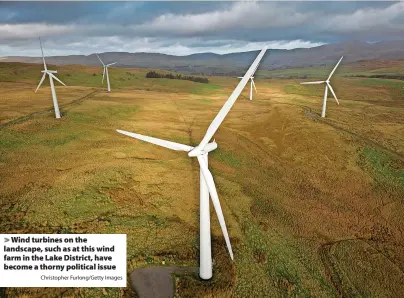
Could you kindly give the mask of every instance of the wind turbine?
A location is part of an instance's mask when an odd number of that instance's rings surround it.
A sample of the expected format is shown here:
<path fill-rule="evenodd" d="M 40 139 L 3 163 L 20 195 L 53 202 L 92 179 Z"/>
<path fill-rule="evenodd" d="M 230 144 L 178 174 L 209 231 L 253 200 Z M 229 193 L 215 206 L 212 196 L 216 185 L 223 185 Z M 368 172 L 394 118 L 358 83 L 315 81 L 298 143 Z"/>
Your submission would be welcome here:
<path fill-rule="evenodd" d="M 66 86 L 65 84 L 54 75 L 57 71 L 48 70 L 47 67 L 44 56 L 41 41 L 41 39 L 39 38 L 42 55 L 44 67 L 44 70 L 42 71 L 43 75 L 35 92 L 37 92 L 37 91 L 43 82 L 47 74 L 49 78 L 51 89 L 55 114 L 56 118 L 61 118 L 55 89 L 53 79 L 57 80 L 59 82 L 63 85 Z"/>
<path fill-rule="evenodd" d="M 335 93 L 330 83 L 330 80 L 333 74 L 342 60 L 343 58 L 343 56 L 342 56 L 332 71 L 328 77 L 326 81 L 325 81 L 304 82 L 299 84 L 321 84 L 325 83 L 325 90 L 323 104 L 321 117 L 325 118 L 326 106 L 327 102 L 328 88 L 329 88 L 338 105 L 339 105 L 339 102 Z"/>
<path fill-rule="evenodd" d="M 105 65 L 98 55 L 99 54 L 96 54 L 98 58 L 102 64 L 104 69 L 103 71 L 103 75 L 102 82 L 103 84 L 105 73 L 107 78 L 108 92 L 110 92 L 111 91 L 110 86 L 110 82 L 109 78 L 108 67 L 113 65 L 117 63 L 117 62 L 112 63 Z"/>
<path fill-rule="evenodd" d="M 202 279 L 210 279 L 212 276 L 211 237 L 210 230 L 210 216 L 209 193 L 212 200 L 213 205 L 216 212 L 221 229 L 224 236 L 228 251 L 233 261 L 233 254 L 222 210 L 215 185 L 213 177 L 208 168 L 208 153 L 216 149 L 218 146 L 215 140 L 210 141 L 235 102 L 250 78 L 253 74 L 258 64 L 265 54 L 267 47 L 264 47 L 261 51 L 242 79 L 232 93 L 210 125 L 200 144 L 195 147 L 164 140 L 135 133 L 119 130 L 117 132 L 131 137 L 173 150 L 188 152 L 188 157 L 196 157 L 200 166 L 200 267 L 199 274 Z"/>
<path fill-rule="evenodd" d="M 251 82 L 250 83 L 250 100 L 252 100 L 252 90 L 253 86 L 256 92 L 257 93 L 258 93 L 256 87 L 255 83 L 254 82 L 254 78 L 252 75 L 250 78 Z M 252 74 L 253 76 L 255 72 L 258 67 L 258 64 L 257 66 L 253 72 Z M 241 79 L 244 77 L 238 77 L 237 78 Z"/>

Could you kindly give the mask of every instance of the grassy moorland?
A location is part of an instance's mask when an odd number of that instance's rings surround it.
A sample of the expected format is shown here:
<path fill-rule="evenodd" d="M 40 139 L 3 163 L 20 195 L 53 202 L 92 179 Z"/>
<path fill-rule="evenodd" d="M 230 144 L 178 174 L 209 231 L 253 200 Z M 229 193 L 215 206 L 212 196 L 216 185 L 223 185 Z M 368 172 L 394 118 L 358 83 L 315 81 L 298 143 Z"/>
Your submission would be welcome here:
<path fill-rule="evenodd" d="M 401 60 L 367 60 L 351 63 L 347 63 L 343 60 L 338 72 L 333 76 L 336 77 L 341 76 L 345 77 L 360 76 L 368 77 L 377 75 L 380 76 L 384 75 L 399 76 L 403 77 L 404 61 L 403 59 Z M 257 74 L 261 77 L 270 78 L 299 78 L 303 77 L 312 78 L 310 77 L 326 79 L 331 71 L 330 66 L 322 66 L 294 68 L 267 70 L 259 70 Z"/>
<path fill-rule="evenodd" d="M 323 86 L 301 86 L 297 80 L 256 80 L 258 92 L 250 102 L 247 87 L 215 136 L 220 148 L 211 153 L 210 164 L 215 179 L 235 253 L 234 263 L 229 259 L 215 214 L 212 209 L 214 276 L 211 282 L 202 282 L 192 276 L 176 276 L 176 296 L 181 297 L 340 297 L 402 297 L 404 273 L 404 148 L 404 81 L 344 77 L 344 67 L 332 82 L 341 103 L 338 107 L 330 97 L 325 120 L 320 117 Z M 197 163 L 184 153 L 172 151 L 125 137 L 114 132 L 118 128 L 189 144 L 196 145 L 238 81 L 231 78 L 209 78 L 209 85 L 185 81 L 143 78 L 147 70 L 110 69 L 112 92 L 108 94 L 101 85 L 101 68 L 74 66 L 58 67 L 59 77 L 69 86 L 57 88 L 64 118 L 56 120 L 51 112 L 34 114 L 52 107 L 48 81 L 37 94 L 33 93 L 40 75 L 40 66 L 0 62 L 0 125 L 21 119 L 0 128 L 0 229 L 5 233 L 126 233 L 128 237 L 128 273 L 139 267 L 161 264 L 162 259 L 169 265 L 198 266 L 199 169 Z M 44 289 L 10 288 L 5 291 L 11 297 L 128 297 L 135 294 L 129 286 L 125 289 L 104 288 L 50 288 Z"/>

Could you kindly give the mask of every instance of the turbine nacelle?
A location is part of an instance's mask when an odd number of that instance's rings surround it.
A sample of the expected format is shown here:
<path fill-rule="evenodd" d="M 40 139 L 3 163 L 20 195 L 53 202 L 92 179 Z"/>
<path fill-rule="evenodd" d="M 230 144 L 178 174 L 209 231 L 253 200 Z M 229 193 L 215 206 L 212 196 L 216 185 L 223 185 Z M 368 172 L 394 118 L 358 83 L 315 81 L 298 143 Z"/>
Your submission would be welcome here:
<path fill-rule="evenodd" d="M 55 71 L 51 70 L 44 70 L 40 72 L 45 73 L 57 73 L 56 69 Z"/>
<path fill-rule="evenodd" d="M 188 156 L 191 157 L 198 157 L 198 156 L 206 154 L 216 149 L 217 149 L 218 146 L 214 139 L 214 141 L 210 143 L 209 143 L 202 149 L 198 146 L 193 149 L 189 152 L 188 151 Z"/>

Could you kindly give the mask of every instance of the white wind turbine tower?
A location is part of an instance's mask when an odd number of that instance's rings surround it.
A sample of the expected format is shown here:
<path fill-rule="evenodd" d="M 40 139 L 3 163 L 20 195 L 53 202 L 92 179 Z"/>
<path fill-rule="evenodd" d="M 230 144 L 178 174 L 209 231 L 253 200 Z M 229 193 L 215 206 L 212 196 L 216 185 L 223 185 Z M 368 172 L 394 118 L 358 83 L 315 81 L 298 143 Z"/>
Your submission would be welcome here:
<path fill-rule="evenodd" d="M 259 54 L 244 76 L 228 99 L 210 125 L 205 135 L 199 145 L 195 147 L 190 146 L 125 131 L 117 130 L 117 132 L 128 136 L 173 150 L 188 152 L 188 157 L 196 157 L 200 166 L 200 267 L 199 274 L 202 279 L 210 279 L 212 276 L 211 237 L 210 228 L 210 214 L 209 193 L 212 200 L 213 205 L 216 212 L 221 229 L 224 236 L 228 251 L 233 261 L 233 254 L 222 210 L 215 185 L 213 177 L 208 168 L 208 153 L 216 149 L 218 146 L 214 139 L 211 143 L 210 141 L 228 113 L 254 72 L 258 64 L 265 54 L 267 47 L 265 47 Z"/>
<path fill-rule="evenodd" d="M 257 68 L 258 68 L 259 64 L 258 64 L 253 72 L 251 77 L 250 78 L 251 82 L 250 83 L 250 98 L 248 99 L 252 100 L 252 90 L 253 86 L 256 92 L 257 93 L 258 93 L 256 87 L 254 80 L 253 74 L 254 75 Z M 241 79 L 244 77 L 238 77 L 237 78 Z"/>
<path fill-rule="evenodd" d="M 105 74 L 107 78 L 108 92 L 110 92 L 111 91 L 110 86 L 110 82 L 109 78 L 108 67 L 113 65 L 117 63 L 117 62 L 112 63 L 105 65 L 98 55 L 99 54 L 96 54 L 98 58 L 102 64 L 104 69 L 103 71 L 102 84 L 104 80 L 104 78 Z"/>
<path fill-rule="evenodd" d="M 342 60 L 343 58 L 343 56 L 342 56 L 332 71 L 328 77 L 326 81 L 325 81 L 304 82 L 299 84 L 321 84 L 325 83 L 325 90 L 323 104 L 321 117 L 325 118 L 327 99 L 328 92 L 328 88 L 329 88 L 338 105 L 339 105 L 339 102 L 335 93 L 330 83 L 330 80 L 333 74 Z"/>
<path fill-rule="evenodd" d="M 53 79 L 54 79 L 61 83 L 62 85 L 67 86 L 53 74 L 57 73 L 57 71 L 48 70 L 47 67 L 44 56 L 41 41 L 41 39 L 39 38 L 42 55 L 44 67 L 44 70 L 42 71 L 43 75 L 35 92 L 37 92 L 37 91 L 43 82 L 47 74 L 49 78 L 51 89 L 55 114 L 56 118 L 61 118 L 55 89 Z"/>

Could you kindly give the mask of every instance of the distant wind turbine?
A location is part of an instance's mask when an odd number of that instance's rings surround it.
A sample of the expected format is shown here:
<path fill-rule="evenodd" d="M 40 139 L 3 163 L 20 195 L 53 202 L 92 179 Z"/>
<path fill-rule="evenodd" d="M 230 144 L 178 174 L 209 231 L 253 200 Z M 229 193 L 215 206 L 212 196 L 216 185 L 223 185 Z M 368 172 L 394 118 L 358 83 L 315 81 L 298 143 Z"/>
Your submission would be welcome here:
<path fill-rule="evenodd" d="M 255 74 L 256 69 L 258 68 L 259 64 L 256 66 L 256 68 L 253 72 L 251 77 L 250 78 L 251 82 L 250 83 L 250 98 L 248 99 L 252 100 L 252 89 L 254 86 L 254 88 L 257 94 L 258 92 L 255 84 L 253 75 Z M 237 78 L 241 79 L 244 77 L 238 77 Z"/>
<path fill-rule="evenodd" d="M 44 56 L 41 41 L 41 39 L 39 38 L 42 55 L 44 67 L 44 70 L 42 71 L 43 75 L 35 92 L 37 92 L 37 91 L 43 82 L 47 74 L 49 77 L 50 85 L 52 94 L 53 102 L 55 113 L 56 118 L 61 118 L 55 89 L 53 79 L 57 80 L 59 82 L 63 85 L 66 86 L 65 84 L 54 75 L 57 71 L 48 70 L 47 67 Z"/>
<path fill-rule="evenodd" d="M 117 132 L 131 137 L 173 150 L 188 152 L 188 157 L 196 157 L 200 166 L 200 267 L 199 274 L 202 279 L 210 279 L 212 276 L 211 237 L 210 228 L 210 216 L 209 193 L 212 200 L 213 205 L 217 215 L 222 232 L 224 236 L 228 251 L 233 261 L 233 254 L 222 210 L 212 174 L 208 168 L 208 153 L 216 149 L 218 146 L 215 140 L 210 141 L 237 99 L 253 74 L 256 68 L 266 52 L 267 47 L 264 47 L 256 58 L 244 76 L 230 96 L 210 125 L 205 135 L 199 145 L 194 147 L 173 142 L 121 130 L 117 130 Z"/>
<path fill-rule="evenodd" d="M 327 99 L 328 92 L 328 88 L 329 88 L 338 105 L 339 105 L 339 102 L 335 93 L 330 83 L 330 80 L 333 74 L 342 60 L 343 58 L 343 56 L 342 56 L 332 71 L 328 77 L 326 81 L 325 81 L 304 82 L 299 84 L 321 84 L 325 83 L 325 90 L 323 104 L 321 117 L 325 118 Z"/>
<path fill-rule="evenodd" d="M 107 78 L 108 92 L 110 92 L 111 91 L 110 86 L 110 82 L 109 78 L 108 67 L 113 65 L 117 63 L 117 62 L 112 63 L 105 65 L 101 59 L 98 55 L 99 54 L 96 54 L 98 58 L 102 64 L 104 69 L 103 71 L 102 84 L 104 80 L 104 78 L 105 74 Z"/>

